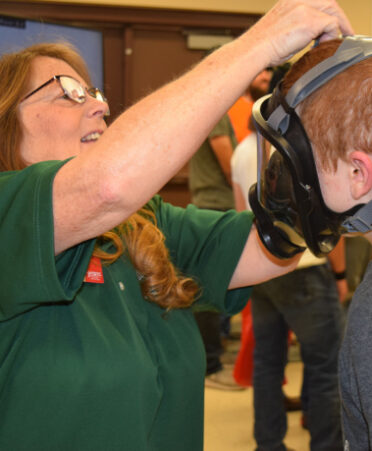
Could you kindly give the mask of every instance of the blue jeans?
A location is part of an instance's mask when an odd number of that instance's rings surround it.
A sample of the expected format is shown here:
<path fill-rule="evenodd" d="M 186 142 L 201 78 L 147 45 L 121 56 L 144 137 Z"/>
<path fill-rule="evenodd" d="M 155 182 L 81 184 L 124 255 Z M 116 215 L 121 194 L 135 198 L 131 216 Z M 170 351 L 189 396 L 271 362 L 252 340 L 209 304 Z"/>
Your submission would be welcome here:
<path fill-rule="evenodd" d="M 332 273 L 325 264 L 297 270 L 289 274 L 254 287 L 252 295 L 252 308 L 254 331 L 256 342 L 254 357 L 254 398 L 255 420 L 254 432 L 258 451 L 278 451 L 286 449 L 283 441 L 287 427 L 286 413 L 283 401 L 282 385 L 287 357 L 288 328 L 293 330 L 299 340 L 306 379 L 308 425 L 311 438 L 311 450 L 321 450 L 330 451 L 343 449 L 341 430 L 337 367 L 338 354 L 343 332 L 343 316 Z"/>

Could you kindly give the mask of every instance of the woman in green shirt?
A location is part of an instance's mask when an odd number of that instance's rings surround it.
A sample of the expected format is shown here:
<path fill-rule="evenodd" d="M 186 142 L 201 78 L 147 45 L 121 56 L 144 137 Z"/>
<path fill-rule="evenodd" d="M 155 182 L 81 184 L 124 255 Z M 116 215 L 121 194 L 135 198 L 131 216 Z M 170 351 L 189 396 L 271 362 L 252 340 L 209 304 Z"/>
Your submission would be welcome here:
<path fill-rule="evenodd" d="M 249 233 L 253 220 L 249 213 L 198 211 L 193 205 L 183 210 L 164 203 L 154 194 L 191 156 L 217 121 L 262 68 L 279 62 L 323 32 L 326 37 L 352 32 L 349 23 L 333 0 L 316 1 L 281 0 L 262 20 L 234 42 L 213 53 L 190 72 L 139 102 L 121 115 L 107 129 L 104 118 L 109 109 L 101 92 L 90 87 L 89 77 L 80 56 L 64 45 L 42 44 L 3 57 L 0 62 L 0 245 L 2 260 L 0 276 L 0 449 L 9 451 L 106 450 L 159 450 L 202 451 L 204 353 L 190 305 L 214 299 L 214 307 L 232 313 L 242 308 L 250 289 L 240 288 L 288 272 L 297 262 L 278 262 L 265 251 L 255 232 Z"/>

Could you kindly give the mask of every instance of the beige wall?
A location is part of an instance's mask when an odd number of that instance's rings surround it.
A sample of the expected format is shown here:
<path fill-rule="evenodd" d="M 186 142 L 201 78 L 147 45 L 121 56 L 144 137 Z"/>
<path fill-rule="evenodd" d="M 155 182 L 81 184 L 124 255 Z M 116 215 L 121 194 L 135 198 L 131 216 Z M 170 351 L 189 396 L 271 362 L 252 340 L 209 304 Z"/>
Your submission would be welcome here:
<path fill-rule="evenodd" d="M 232 12 L 255 13 L 262 13 L 267 11 L 275 2 L 275 0 L 174 0 L 55 0 L 52 2 L 49 0 L 41 0 L 51 3 L 65 2 L 68 1 L 72 3 L 103 4 L 118 5 L 140 7 L 152 7 L 217 11 Z M 349 18 L 357 34 L 363 34 L 372 35 L 372 0 L 339 0 L 339 4 L 343 7 Z"/>
<path fill-rule="evenodd" d="M 359 34 L 372 35 L 372 0 L 339 0 L 339 3 L 346 13 L 354 28 L 356 33 Z"/>

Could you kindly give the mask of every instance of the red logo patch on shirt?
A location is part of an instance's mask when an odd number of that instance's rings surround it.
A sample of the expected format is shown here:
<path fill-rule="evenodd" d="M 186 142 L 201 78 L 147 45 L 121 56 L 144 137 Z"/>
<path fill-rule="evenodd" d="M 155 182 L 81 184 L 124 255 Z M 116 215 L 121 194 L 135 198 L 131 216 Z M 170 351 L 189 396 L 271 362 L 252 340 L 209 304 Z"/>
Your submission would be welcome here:
<path fill-rule="evenodd" d="M 100 284 L 104 283 L 103 273 L 102 269 L 102 265 L 101 261 L 98 257 L 92 256 L 90 261 L 88 267 L 86 274 L 84 278 L 84 282 L 93 283 L 100 283 Z"/>

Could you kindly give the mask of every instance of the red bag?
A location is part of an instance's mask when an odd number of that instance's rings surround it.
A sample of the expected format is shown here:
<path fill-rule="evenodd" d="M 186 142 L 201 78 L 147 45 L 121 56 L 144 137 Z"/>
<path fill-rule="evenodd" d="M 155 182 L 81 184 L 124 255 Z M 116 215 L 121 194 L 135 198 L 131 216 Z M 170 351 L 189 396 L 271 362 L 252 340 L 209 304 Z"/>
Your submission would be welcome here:
<path fill-rule="evenodd" d="M 255 346 L 255 342 L 253 330 L 253 324 L 251 310 L 251 303 L 249 300 L 242 312 L 242 319 L 241 342 L 240 349 L 235 363 L 233 375 L 236 382 L 240 385 L 248 387 L 248 386 L 252 386 L 253 370 L 253 351 Z"/>
<path fill-rule="evenodd" d="M 253 327 L 253 320 L 251 310 L 251 303 L 250 300 L 241 312 L 242 318 L 241 343 L 239 352 L 236 359 L 233 374 L 236 383 L 242 386 L 248 387 L 253 385 L 253 375 L 254 361 L 253 354 L 255 345 L 255 341 Z M 293 334 L 290 330 L 288 333 L 288 346 L 293 338 Z M 284 376 L 283 384 L 286 384 L 286 379 Z"/>

